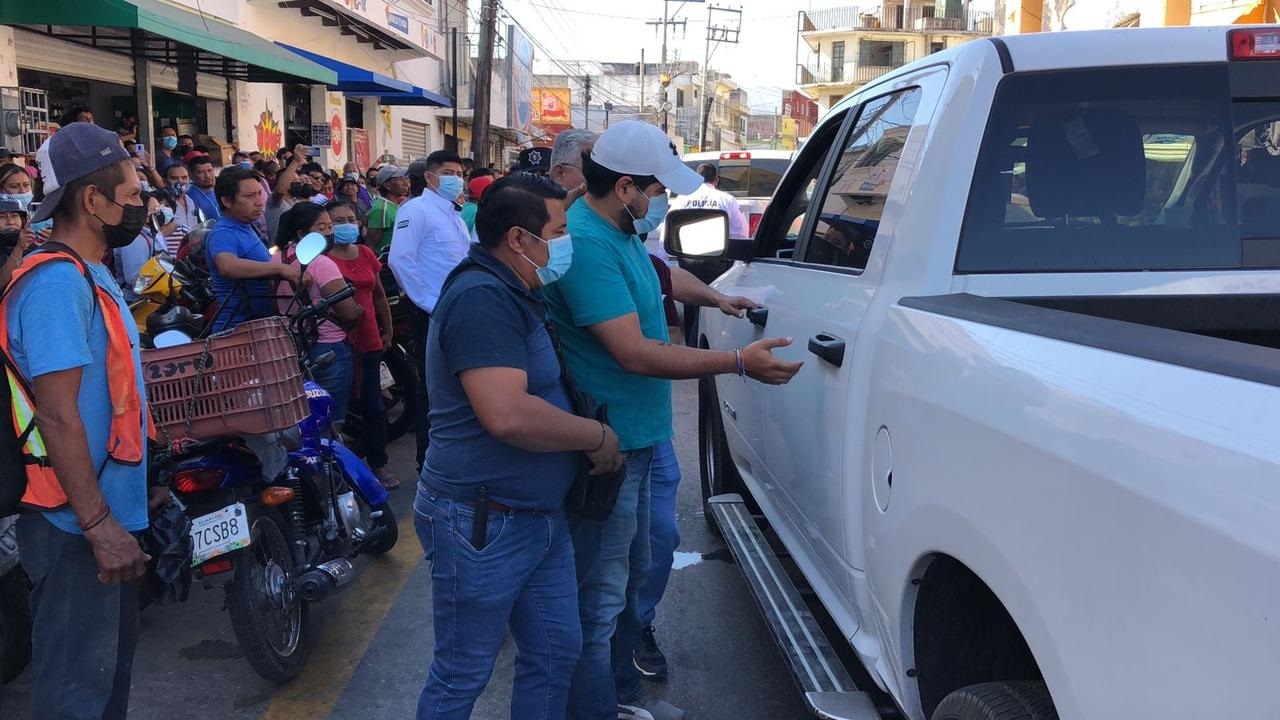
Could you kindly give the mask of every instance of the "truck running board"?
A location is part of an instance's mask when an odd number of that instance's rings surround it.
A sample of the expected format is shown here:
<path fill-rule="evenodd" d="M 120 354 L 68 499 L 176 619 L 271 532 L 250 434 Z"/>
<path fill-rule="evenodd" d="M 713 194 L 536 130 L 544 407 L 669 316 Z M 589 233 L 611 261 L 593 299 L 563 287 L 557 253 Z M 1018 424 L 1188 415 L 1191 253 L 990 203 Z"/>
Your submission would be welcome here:
<path fill-rule="evenodd" d="M 750 513 L 739 494 L 724 494 L 709 499 L 714 518 L 743 575 L 749 588 L 766 619 L 770 629 L 803 693 L 809 710 L 814 716 L 828 720 L 879 720 L 881 716 L 868 694 L 858 690 Z"/>

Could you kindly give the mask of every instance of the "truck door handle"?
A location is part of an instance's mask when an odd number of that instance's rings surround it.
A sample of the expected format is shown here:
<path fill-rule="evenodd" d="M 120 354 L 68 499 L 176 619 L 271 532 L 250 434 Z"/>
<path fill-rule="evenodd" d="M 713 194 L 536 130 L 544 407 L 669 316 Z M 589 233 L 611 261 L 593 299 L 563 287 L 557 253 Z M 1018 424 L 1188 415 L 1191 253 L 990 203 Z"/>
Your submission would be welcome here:
<path fill-rule="evenodd" d="M 845 341 L 838 337 L 825 333 L 820 333 L 809 339 L 808 344 L 808 350 L 824 360 L 838 367 L 842 365 L 846 347 Z"/>
<path fill-rule="evenodd" d="M 746 310 L 746 316 L 749 322 L 762 328 L 766 326 L 768 319 L 769 311 L 767 307 L 761 306 Z"/>

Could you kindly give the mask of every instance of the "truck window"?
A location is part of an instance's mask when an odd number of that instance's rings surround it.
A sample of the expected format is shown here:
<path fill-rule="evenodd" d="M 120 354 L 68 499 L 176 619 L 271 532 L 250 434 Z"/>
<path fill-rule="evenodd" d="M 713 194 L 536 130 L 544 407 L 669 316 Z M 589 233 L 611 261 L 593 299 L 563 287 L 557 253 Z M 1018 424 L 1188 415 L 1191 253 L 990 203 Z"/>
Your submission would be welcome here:
<path fill-rule="evenodd" d="M 819 201 L 821 209 L 805 251 L 804 261 L 860 270 L 865 267 L 875 239 L 890 188 L 919 103 L 921 92 L 917 87 L 871 100 L 865 105 L 841 154 L 830 182 Z"/>
<path fill-rule="evenodd" d="M 719 174 L 719 189 L 739 198 L 767 198 L 771 197 L 790 163 L 790 159 L 780 158 L 753 158 L 749 160 L 725 160 L 685 161 L 687 166 L 695 170 L 705 162 L 716 166 Z"/>
<path fill-rule="evenodd" d="M 1218 269 L 1280 266 L 1280 101 L 1269 99 L 1232 100 L 1227 64 L 1079 70 L 1007 76 L 998 90 L 978 158 L 956 260 L 957 273 Z"/>

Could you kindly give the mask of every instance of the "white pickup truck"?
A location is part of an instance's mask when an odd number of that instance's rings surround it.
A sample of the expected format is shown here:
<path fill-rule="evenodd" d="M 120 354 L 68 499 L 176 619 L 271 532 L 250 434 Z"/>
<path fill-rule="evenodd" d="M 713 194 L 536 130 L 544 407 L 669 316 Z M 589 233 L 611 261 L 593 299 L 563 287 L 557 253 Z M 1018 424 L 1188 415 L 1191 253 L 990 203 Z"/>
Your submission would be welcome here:
<path fill-rule="evenodd" d="M 859 89 L 827 114 L 781 181 L 752 241 L 730 242 L 715 210 L 671 213 L 666 247 L 675 256 L 740 260 L 714 286 L 762 303 L 747 321 L 703 311 L 697 342 L 706 348 L 736 348 L 765 336 L 792 336 L 796 343 L 778 355 L 807 363 L 791 383 L 777 388 L 726 376 L 701 384 L 702 480 L 709 509 L 756 593 L 815 714 L 831 718 L 875 718 L 881 713 L 839 665 L 751 518 L 758 513 L 772 527 L 872 679 L 911 720 L 1280 718 L 1280 27 L 1057 32 L 977 41 L 920 60 Z"/>

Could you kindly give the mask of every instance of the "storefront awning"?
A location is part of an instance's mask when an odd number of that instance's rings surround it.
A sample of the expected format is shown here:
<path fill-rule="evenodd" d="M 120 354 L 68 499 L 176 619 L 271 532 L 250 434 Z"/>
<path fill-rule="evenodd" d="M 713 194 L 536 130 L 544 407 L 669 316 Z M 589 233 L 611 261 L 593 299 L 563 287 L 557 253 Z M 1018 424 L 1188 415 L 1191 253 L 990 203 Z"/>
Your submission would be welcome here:
<path fill-rule="evenodd" d="M 336 27 L 341 35 L 355 37 L 358 42 L 371 44 L 374 49 L 393 51 L 416 50 L 414 45 L 381 27 L 347 10 L 342 9 L 341 4 L 334 4 L 325 0 L 279 0 L 278 5 L 283 8 L 298 9 L 303 17 L 318 18 L 325 27 Z M 408 30 L 407 24 L 404 29 L 407 34 Z M 365 6 L 363 0 L 359 4 Z"/>
<path fill-rule="evenodd" d="M 355 96 L 382 93 L 412 93 L 413 86 L 409 83 L 359 67 L 282 43 L 276 44 L 309 61 L 316 63 L 334 71 L 337 75 L 338 83 L 329 85 L 329 89 Z"/>
<path fill-rule="evenodd" d="M 449 98 L 416 86 L 411 86 L 411 90 L 406 93 L 372 93 L 371 95 L 377 97 L 380 104 L 391 106 L 430 106 L 448 108 L 452 107 L 452 103 Z"/>
<path fill-rule="evenodd" d="M 258 36 L 209 16 L 186 11 L 155 0 L 61 0 L 55 3 L 25 2 L 0 2 L 0 24 L 16 26 L 62 40 L 133 57 L 140 57 L 177 68 L 194 70 L 252 82 L 275 82 L 331 85 L 338 82 L 337 74 L 332 70 L 291 53 Z"/>

